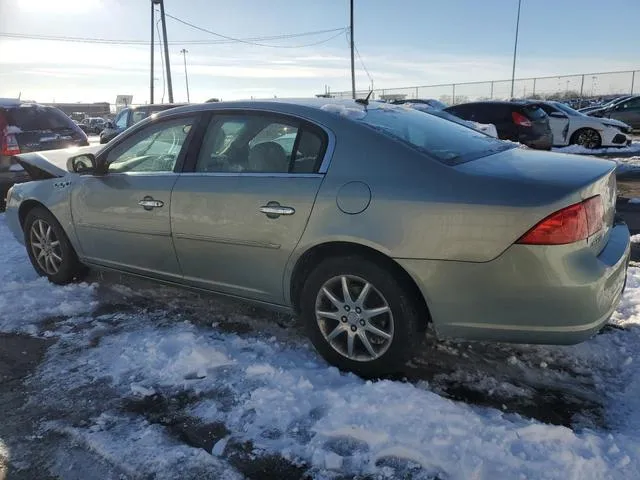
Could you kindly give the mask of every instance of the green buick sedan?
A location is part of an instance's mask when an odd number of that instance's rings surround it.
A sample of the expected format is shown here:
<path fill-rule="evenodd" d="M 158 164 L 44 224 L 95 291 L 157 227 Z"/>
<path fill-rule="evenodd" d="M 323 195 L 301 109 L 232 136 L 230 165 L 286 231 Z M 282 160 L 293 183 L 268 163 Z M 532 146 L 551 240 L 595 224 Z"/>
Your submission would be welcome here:
<path fill-rule="evenodd" d="M 14 186 L 8 193 L 6 219 L 16 238 L 25 245 L 35 271 L 58 285 L 81 279 L 89 267 L 111 269 L 178 286 L 221 294 L 297 314 L 318 352 L 333 365 L 368 377 L 398 371 L 421 343 L 429 323 L 439 336 L 484 341 L 569 344 L 587 340 L 607 322 L 624 290 L 630 243 L 628 228 L 615 216 L 615 164 L 609 161 L 523 149 L 458 124 L 402 106 L 327 98 L 323 99 L 225 102 L 180 107 L 149 117 L 97 150 L 42 152 L 14 156 L 33 181 Z"/>

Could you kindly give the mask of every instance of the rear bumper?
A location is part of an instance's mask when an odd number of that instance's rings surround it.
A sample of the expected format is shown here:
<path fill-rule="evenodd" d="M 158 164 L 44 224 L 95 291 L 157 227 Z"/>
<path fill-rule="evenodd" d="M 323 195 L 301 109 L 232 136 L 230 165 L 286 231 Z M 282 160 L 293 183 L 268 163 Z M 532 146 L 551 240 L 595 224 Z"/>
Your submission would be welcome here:
<path fill-rule="evenodd" d="M 532 148 L 542 150 L 550 150 L 553 145 L 553 136 L 551 132 L 543 134 L 528 134 L 521 133 L 519 136 L 519 142 L 524 144 Z"/>
<path fill-rule="evenodd" d="M 401 259 L 397 260 L 415 279 L 426 298 L 436 331 L 440 336 L 473 340 L 525 343 L 572 344 L 586 340 L 602 328 L 616 308 L 624 287 L 630 249 L 629 230 L 623 223 L 612 228 L 607 245 L 597 257 L 587 249 L 577 250 L 572 245 L 543 247 L 539 246 L 514 245 L 493 261 L 482 263 Z"/>

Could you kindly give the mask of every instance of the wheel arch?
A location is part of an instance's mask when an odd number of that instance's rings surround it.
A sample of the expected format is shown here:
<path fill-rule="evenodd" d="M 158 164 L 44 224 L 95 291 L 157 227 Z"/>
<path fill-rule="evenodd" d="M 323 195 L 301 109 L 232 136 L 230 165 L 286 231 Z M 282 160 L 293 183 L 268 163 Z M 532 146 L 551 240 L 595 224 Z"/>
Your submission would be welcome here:
<path fill-rule="evenodd" d="M 596 128 L 592 126 L 584 125 L 575 129 L 569 136 L 569 145 L 573 145 L 576 144 L 576 138 L 580 133 L 581 132 L 587 130 L 591 130 L 597 133 L 600 138 L 600 142 L 602 145 L 603 138 L 602 133 Z"/>
<path fill-rule="evenodd" d="M 289 295 L 289 299 L 296 314 L 300 314 L 299 302 L 305 279 L 309 274 L 319 263 L 328 258 L 340 256 L 359 256 L 373 261 L 381 265 L 397 278 L 415 300 L 420 312 L 426 320 L 421 327 L 426 328 L 431 319 L 426 299 L 412 276 L 399 264 L 392 258 L 376 249 L 369 246 L 347 241 L 328 241 L 313 246 L 305 251 L 296 261 L 289 277 L 288 288 L 284 288 Z"/>
<path fill-rule="evenodd" d="M 20 204 L 18 211 L 18 215 L 21 227 L 24 231 L 24 225 L 26 218 L 30 211 L 37 207 L 42 207 L 50 213 L 55 217 L 52 211 L 39 201 L 32 199 L 27 199 Z"/>

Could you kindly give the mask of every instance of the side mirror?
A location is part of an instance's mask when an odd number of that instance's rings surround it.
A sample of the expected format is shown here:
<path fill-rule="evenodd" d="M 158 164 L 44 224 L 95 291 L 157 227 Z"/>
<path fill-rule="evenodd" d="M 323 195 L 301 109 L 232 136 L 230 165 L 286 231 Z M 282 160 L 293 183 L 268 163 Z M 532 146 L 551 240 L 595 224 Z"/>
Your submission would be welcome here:
<path fill-rule="evenodd" d="M 79 174 L 92 174 L 96 172 L 97 168 L 97 162 L 94 154 L 86 153 L 87 154 L 82 154 L 71 157 L 67 160 L 67 167 L 68 171 Z"/>
<path fill-rule="evenodd" d="M 114 123 L 110 121 L 107 121 L 104 126 L 104 128 L 113 129 L 115 128 Z"/>
<path fill-rule="evenodd" d="M 569 117 L 565 114 L 565 113 L 557 111 L 554 111 L 550 113 L 549 116 L 555 118 L 560 118 L 564 119 Z"/>

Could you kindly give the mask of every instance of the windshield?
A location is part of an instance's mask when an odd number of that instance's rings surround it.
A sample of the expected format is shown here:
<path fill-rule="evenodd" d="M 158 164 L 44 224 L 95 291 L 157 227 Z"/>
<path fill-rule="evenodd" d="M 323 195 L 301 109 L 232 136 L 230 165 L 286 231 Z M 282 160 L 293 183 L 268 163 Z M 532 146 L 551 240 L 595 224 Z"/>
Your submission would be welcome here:
<path fill-rule="evenodd" d="M 570 116 L 586 116 L 582 113 L 577 111 L 565 104 L 558 102 L 554 103 L 554 105 L 557 108 Z"/>
<path fill-rule="evenodd" d="M 472 129 L 442 118 L 405 107 L 384 105 L 379 108 L 368 109 L 364 115 L 351 117 L 382 133 L 394 138 L 410 146 L 447 165 L 455 165 L 473 160 L 509 149 L 514 148 L 514 146 Z"/>

